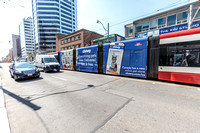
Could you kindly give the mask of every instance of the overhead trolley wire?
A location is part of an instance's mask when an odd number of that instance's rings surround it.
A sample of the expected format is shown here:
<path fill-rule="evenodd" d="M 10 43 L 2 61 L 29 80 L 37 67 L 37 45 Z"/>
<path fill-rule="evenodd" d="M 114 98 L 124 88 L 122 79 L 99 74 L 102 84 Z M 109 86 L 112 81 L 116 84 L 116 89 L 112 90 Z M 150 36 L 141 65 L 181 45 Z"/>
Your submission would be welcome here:
<path fill-rule="evenodd" d="M 111 27 L 118 26 L 116 25 L 123 24 L 124 23 L 132 20 L 133 21 L 137 19 L 151 15 L 153 15 L 155 13 L 159 12 L 163 10 L 168 9 L 181 4 L 188 2 L 189 4 L 190 0 L 179 0 L 166 6 L 155 11 L 145 14 L 139 16 L 129 19 L 123 21 L 109 26 Z M 95 32 L 100 31 L 104 29 L 99 29 L 94 31 L 97 31 Z"/>

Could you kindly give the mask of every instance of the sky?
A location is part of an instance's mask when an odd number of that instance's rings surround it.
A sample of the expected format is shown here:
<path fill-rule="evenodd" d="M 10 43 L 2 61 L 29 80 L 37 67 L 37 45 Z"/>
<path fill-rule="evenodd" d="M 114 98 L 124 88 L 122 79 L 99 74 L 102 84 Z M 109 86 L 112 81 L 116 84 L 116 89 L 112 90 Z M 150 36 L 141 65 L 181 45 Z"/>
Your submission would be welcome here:
<path fill-rule="evenodd" d="M 110 34 L 116 33 L 120 35 L 124 36 L 124 25 L 131 23 L 135 20 L 161 12 L 195 1 L 196 0 L 77 0 L 78 27 L 78 29 L 84 28 L 105 35 L 106 33 L 101 24 L 96 22 L 97 20 L 101 21 L 107 30 L 107 25 L 109 22 L 110 28 Z M 19 34 L 19 25 L 24 17 L 28 17 L 31 16 L 31 0 L 0 0 L 0 19 L 1 17 L 0 26 L 0 60 L 8 54 L 10 48 L 12 48 L 12 34 Z"/>

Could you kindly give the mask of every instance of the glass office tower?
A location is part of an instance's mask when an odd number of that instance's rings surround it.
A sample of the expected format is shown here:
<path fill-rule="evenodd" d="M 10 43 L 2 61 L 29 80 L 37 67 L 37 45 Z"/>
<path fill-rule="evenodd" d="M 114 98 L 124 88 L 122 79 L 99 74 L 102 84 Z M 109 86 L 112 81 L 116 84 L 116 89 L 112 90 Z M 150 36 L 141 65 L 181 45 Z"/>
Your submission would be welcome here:
<path fill-rule="evenodd" d="M 36 52 L 39 53 L 44 53 L 55 52 L 56 50 L 56 34 L 59 33 L 65 34 L 69 34 L 77 30 L 77 0 L 32 0 L 32 13 L 33 17 L 34 35 L 35 44 Z"/>

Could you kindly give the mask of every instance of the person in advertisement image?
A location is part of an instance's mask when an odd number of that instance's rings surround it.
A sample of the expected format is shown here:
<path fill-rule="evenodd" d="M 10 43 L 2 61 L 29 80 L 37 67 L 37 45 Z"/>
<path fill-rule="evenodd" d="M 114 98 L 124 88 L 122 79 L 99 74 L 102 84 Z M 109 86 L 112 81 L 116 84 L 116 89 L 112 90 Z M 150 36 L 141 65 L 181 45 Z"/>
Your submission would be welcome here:
<path fill-rule="evenodd" d="M 61 64 L 62 62 L 61 67 L 64 69 L 66 69 L 66 51 L 63 51 L 61 54 Z"/>
<path fill-rule="evenodd" d="M 73 68 L 73 50 L 69 50 L 67 51 L 62 51 L 61 56 L 61 64 L 62 62 L 61 67 L 64 69 L 68 69 L 72 70 Z"/>
<path fill-rule="evenodd" d="M 66 53 L 66 69 L 68 69 L 72 70 L 73 68 L 73 50 L 68 50 Z"/>
<path fill-rule="evenodd" d="M 120 75 L 120 72 L 123 55 L 124 49 L 124 44 L 122 43 L 111 43 L 110 46 L 108 55 L 108 59 L 107 63 L 106 72 L 107 74 L 111 74 Z"/>

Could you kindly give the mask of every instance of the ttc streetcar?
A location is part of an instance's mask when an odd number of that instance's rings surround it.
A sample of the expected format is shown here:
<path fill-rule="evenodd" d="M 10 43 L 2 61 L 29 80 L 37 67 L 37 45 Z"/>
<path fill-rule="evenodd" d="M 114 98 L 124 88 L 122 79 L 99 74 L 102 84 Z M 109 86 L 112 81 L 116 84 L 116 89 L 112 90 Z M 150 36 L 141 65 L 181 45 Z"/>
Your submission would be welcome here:
<path fill-rule="evenodd" d="M 57 54 L 60 65 L 62 69 L 66 69 L 73 70 L 89 72 L 99 73 L 128 76 L 130 77 L 147 78 L 185 83 L 196 84 L 200 85 L 200 27 L 195 29 L 185 30 L 161 35 L 157 37 L 148 37 L 142 38 L 109 43 L 101 45 L 97 45 L 86 47 L 63 51 L 58 52 Z"/>

